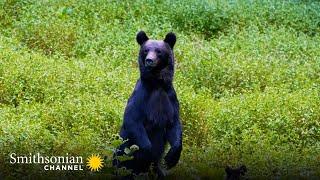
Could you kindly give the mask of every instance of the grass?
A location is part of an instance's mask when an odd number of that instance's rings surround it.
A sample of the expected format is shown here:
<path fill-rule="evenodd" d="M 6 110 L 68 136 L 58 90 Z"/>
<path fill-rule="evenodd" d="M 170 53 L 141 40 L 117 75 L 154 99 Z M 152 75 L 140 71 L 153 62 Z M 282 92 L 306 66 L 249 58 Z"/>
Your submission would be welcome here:
<path fill-rule="evenodd" d="M 246 0 L 242 1 L 193 1 L 151 0 L 129 1 L 97 0 L 90 3 L 84 0 L 52 1 L 18 0 L 2 0 L 0 6 L 0 171 L 4 176 L 35 175 L 39 170 L 33 166 L 27 171 L 8 165 L 8 154 L 12 152 L 25 154 L 31 152 L 57 155 L 68 153 L 86 156 L 96 152 L 105 156 L 109 168 L 111 153 L 107 150 L 114 145 L 114 135 L 118 133 L 125 105 L 139 75 L 137 64 L 138 45 L 135 41 L 135 34 L 142 29 L 153 39 L 162 39 L 168 31 L 174 31 L 178 37 L 175 49 L 176 69 L 174 84 L 181 104 L 181 117 L 184 133 L 184 148 L 180 164 L 170 173 L 172 178 L 184 175 L 189 178 L 223 176 L 225 165 L 237 166 L 244 163 L 248 169 L 247 176 L 251 178 L 272 177 L 289 178 L 293 176 L 308 178 L 320 176 L 320 142 L 320 95 L 320 3 L 316 1 L 303 0 L 277 1 L 273 0 L 255 1 Z"/>

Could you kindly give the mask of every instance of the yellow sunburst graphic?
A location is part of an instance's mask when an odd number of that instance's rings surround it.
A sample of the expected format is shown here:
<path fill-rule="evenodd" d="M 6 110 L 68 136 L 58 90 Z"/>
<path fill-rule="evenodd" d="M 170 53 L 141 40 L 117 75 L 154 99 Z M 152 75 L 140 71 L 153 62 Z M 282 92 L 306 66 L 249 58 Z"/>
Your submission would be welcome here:
<path fill-rule="evenodd" d="M 87 158 L 87 167 L 92 171 L 99 171 L 103 166 L 103 162 L 102 158 L 98 155 L 93 154 L 92 156 L 91 154 L 91 156 Z"/>

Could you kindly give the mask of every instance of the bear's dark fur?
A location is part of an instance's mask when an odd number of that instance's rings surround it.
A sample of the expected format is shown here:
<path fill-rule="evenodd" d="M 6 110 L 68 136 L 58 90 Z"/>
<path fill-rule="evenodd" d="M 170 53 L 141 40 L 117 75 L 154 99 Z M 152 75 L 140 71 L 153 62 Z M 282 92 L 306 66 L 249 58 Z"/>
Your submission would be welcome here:
<path fill-rule="evenodd" d="M 176 41 L 176 37 L 174 33 L 168 33 L 163 41 L 149 40 L 145 32 L 141 31 L 137 34 L 136 39 L 140 47 L 139 58 L 138 58 L 140 73 L 140 78 L 137 82 L 134 91 L 129 99 L 125 110 L 123 124 L 121 128 L 120 135 L 124 140 L 128 140 L 117 149 L 116 156 L 120 156 L 124 154 L 124 149 L 129 147 L 134 144 L 139 146 L 139 150 L 133 153 L 133 159 L 119 162 L 116 158 L 113 162 L 114 166 L 119 167 L 125 167 L 131 170 L 136 174 L 148 171 L 152 163 L 153 171 L 160 176 L 164 175 L 159 166 L 159 163 L 165 148 L 167 141 L 170 145 L 170 149 L 164 158 L 166 166 L 169 169 L 173 167 L 178 163 L 182 149 L 182 133 L 181 124 L 179 118 L 179 103 L 172 83 L 174 72 L 174 59 L 173 48 Z"/>

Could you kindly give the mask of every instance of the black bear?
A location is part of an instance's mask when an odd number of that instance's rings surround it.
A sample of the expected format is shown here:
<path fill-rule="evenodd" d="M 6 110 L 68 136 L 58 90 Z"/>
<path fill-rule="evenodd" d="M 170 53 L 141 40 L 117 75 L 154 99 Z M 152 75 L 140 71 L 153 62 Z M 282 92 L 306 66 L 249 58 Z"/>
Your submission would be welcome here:
<path fill-rule="evenodd" d="M 247 169 L 245 165 L 242 165 L 241 167 L 234 169 L 230 168 L 232 167 L 227 166 L 225 169 L 226 175 L 225 179 L 228 180 L 239 180 L 241 176 L 244 176 L 247 171 Z"/>
<path fill-rule="evenodd" d="M 138 60 L 140 73 L 140 77 L 137 82 L 134 90 L 127 103 L 125 110 L 123 123 L 120 132 L 120 136 L 127 141 L 120 146 L 116 151 L 115 156 L 120 156 L 124 154 L 124 150 L 132 145 L 138 145 L 140 149 L 133 153 L 131 160 L 121 161 L 114 158 L 113 165 L 117 167 L 125 167 L 133 171 L 135 175 L 143 172 L 147 172 L 152 164 L 153 170 L 159 177 L 163 177 L 164 173 L 159 166 L 160 161 L 164 152 L 167 141 L 170 145 L 170 149 L 164 158 L 167 169 L 174 167 L 178 163 L 182 149 L 182 129 L 179 117 L 179 103 L 173 86 L 174 64 L 174 57 L 173 48 L 176 41 L 176 37 L 174 33 L 168 33 L 164 40 L 150 40 L 145 32 L 141 31 L 137 34 L 136 39 L 140 47 Z"/>

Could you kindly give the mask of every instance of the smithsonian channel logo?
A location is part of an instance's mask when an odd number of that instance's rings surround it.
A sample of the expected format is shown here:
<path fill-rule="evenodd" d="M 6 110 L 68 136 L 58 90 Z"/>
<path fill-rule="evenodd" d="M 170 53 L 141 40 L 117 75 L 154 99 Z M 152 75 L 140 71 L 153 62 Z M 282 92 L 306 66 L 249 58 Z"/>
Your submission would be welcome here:
<path fill-rule="evenodd" d="M 43 169 L 46 171 L 83 171 L 85 165 L 82 156 L 72 156 L 67 153 L 65 156 L 45 156 L 39 153 L 34 154 L 30 153 L 27 155 L 17 155 L 16 153 L 12 153 L 8 156 L 10 156 L 10 164 L 38 164 L 43 165 Z M 86 167 L 91 171 L 99 171 L 103 166 L 103 159 L 98 155 L 93 154 L 87 158 L 86 161 Z"/>

